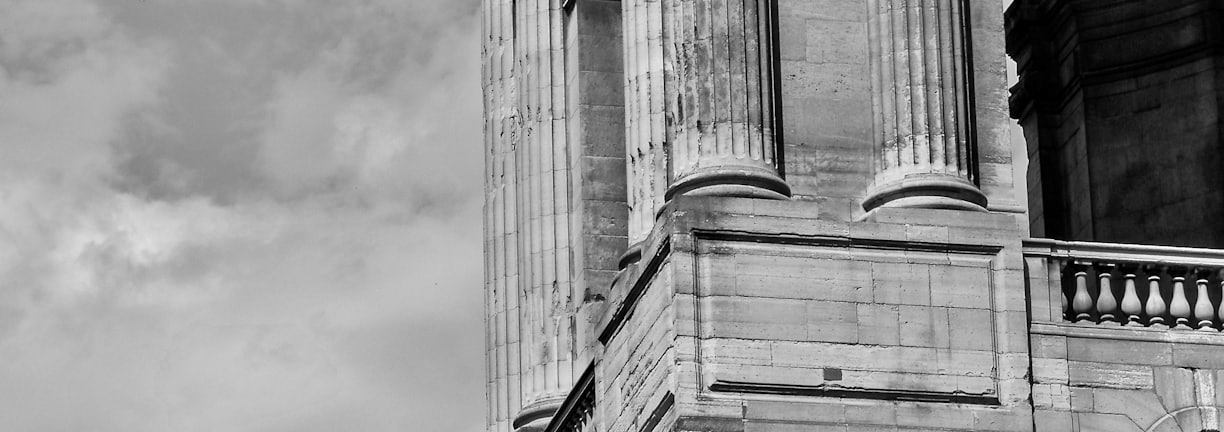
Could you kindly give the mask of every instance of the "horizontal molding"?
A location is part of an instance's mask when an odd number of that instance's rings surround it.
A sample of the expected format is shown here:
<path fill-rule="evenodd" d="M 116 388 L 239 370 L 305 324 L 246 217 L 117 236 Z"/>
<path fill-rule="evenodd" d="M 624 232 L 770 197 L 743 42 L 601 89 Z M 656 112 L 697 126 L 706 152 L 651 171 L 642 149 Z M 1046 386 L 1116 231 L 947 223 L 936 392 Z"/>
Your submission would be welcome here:
<path fill-rule="evenodd" d="M 1056 240 L 1043 238 L 1029 238 L 1023 240 L 1023 252 L 1026 257 L 1037 257 L 1104 261 L 1116 263 L 1145 263 L 1193 266 L 1224 267 L 1224 250 L 1219 249 L 1113 243 Z"/>
<path fill-rule="evenodd" d="M 999 245 L 925 242 L 897 240 L 875 239 L 835 236 L 805 236 L 785 234 L 769 234 L 737 231 L 713 230 L 693 230 L 694 236 L 699 240 L 708 240 L 759 243 L 825 247 L 840 247 L 845 248 L 856 247 L 870 249 L 931 252 L 961 253 L 987 255 L 995 255 L 1004 248 Z"/>
<path fill-rule="evenodd" d="M 958 393 L 912 391 L 908 390 L 872 389 L 845 388 L 825 385 L 816 386 L 749 382 L 716 381 L 709 386 L 711 391 L 792 396 L 806 396 L 896 401 L 964 404 L 994 406 L 1002 405 L 996 395 L 977 395 Z"/>
<path fill-rule="evenodd" d="M 1207 332 L 1189 329 L 1183 330 L 1173 330 L 1166 328 L 1122 326 L 1118 324 L 1089 324 L 1034 322 L 1030 326 L 1030 333 L 1034 335 L 1061 336 L 1073 338 L 1162 343 L 1224 346 L 1224 333 L 1216 332 Z"/>

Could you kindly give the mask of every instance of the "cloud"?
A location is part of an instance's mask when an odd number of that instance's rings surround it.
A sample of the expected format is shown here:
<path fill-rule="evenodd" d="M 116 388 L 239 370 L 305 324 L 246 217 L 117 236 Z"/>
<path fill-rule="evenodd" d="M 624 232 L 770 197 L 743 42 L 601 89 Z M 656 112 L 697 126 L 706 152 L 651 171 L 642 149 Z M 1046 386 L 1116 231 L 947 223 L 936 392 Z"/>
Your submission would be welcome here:
<path fill-rule="evenodd" d="M 0 113 L 0 295 L 0 401 L 0 429 L 130 431 L 481 430 L 483 413 L 480 206 L 480 132 L 475 1 L 259 2 L 0 0 Z"/>

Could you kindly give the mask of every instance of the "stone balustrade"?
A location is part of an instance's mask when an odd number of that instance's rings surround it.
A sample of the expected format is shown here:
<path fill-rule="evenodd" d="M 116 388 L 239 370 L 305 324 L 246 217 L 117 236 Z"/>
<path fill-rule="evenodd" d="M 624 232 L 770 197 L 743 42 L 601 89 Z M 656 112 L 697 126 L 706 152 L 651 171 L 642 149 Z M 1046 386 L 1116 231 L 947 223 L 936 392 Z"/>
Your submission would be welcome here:
<path fill-rule="evenodd" d="M 1045 257 L 1051 283 L 1057 283 L 1062 296 L 1061 300 L 1063 316 L 1066 321 L 1107 325 L 1145 326 L 1212 331 L 1224 330 L 1224 250 L 1043 240 L 1029 240 L 1025 248 L 1026 259 Z"/>
<path fill-rule="evenodd" d="M 594 430 L 593 419 L 595 404 L 594 370 L 594 363 L 591 363 L 583 374 L 578 380 L 567 398 L 563 403 L 544 430 L 544 432 L 586 432 Z"/>

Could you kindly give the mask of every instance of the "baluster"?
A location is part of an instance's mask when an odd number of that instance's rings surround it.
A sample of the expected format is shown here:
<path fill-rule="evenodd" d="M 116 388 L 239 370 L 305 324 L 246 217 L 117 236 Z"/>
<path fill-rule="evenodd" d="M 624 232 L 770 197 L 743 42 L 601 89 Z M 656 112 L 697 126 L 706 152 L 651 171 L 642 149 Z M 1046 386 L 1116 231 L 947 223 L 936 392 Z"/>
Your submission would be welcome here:
<path fill-rule="evenodd" d="M 1183 267 L 1170 267 L 1169 272 L 1172 277 L 1173 285 L 1173 296 L 1169 306 L 1169 311 L 1175 321 L 1174 327 L 1189 326 L 1189 322 L 1191 311 L 1191 307 L 1187 299 L 1184 285 L 1186 269 Z"/>
<path fill-rule="evenodd" d="M 1075 313 L 1075 321 L 1083 320 L 1092 318 L 1090 312 L 1093 308 L 1093 301 L 1088 290 L 1087 283 L 1087 274 L 1085 266 L 1073 262 L 1069 267 L 1074 273 L 1075 283 L 1075 291 L 1072 303 L 1073 312 Z"/>
<path fill-rule="evenodd" d="M 1096 267 L 1098 274 L 1098 285 L 1099 291 L 1096 305 L 1100 318 L 1100 322 L 1111 321 L 1115 319 L 1115 312 L 1118 307 L 1118 303 L 1112 289 L 1111 283 L 1113 264 L 1107 264 L 1097 263 Z"/>
<path fill-rule="evenodd" d="M 1073 314 L 1071 310 L 1071 303 L 1068 299 L 1065 287 L 1064 289 L 1059 289 L 1060 296 L 1061 308 L 1067 320 L 1071 320 Z M 1059 269 L 1059 274 L 1065 274 L 1067 267 L 1067 261 L 1062 261 L 1058 261 Z M 1221 314 L 1224 314 L 1224 309 L 1222 309 Z"/>
<path fill-rule="evenodd" d="M 1160 292 L 1160 282 L 1161 278 L 1158 267 L 1153 266 L 1147 266 L 1144 271 L 1148 274 L 1149 288 L 1147 301 L 1145 307 L 1145 311 L 1149 318 L 1149 325 L 1160 324 L 1165 324 L 1163 316 L 1166 311 L 1166 304 Z"/>
<path fill-rule="evenodd" d="M 1135 281 L 1137 266 L 1133 264 L 1124 264 L 1120 268 L 1123 274 L 1124 280 L 1124 292 L 1121 304 L 1121 310 L 1125 318 L 1124 323 L 1129 324 L 1139 323 L 1142 312 L 1142 303 L 1137 293 Z"/>
<path fill-rule="evenodd" d="M 1218 316 L 1222 322 L 1224 319 L 1224 269 L 1220 269 L 1217 273 L 1217 276 L 1220 280 L 1220 287 L 1219 291 L 1221 294 L 1221 299 L 1218 311 Z"/>
<path fill-rule="evenodd" d="M 1199 330 L 1214 330 L 1213 325 L 1215 311 L 1210 301 L 1207 288 L 1210 271 L 1204 268 L 1195 268 L 1197 291 L 1197 295 L 1194 310 L 1194 316 L 1198 323 Z"/>

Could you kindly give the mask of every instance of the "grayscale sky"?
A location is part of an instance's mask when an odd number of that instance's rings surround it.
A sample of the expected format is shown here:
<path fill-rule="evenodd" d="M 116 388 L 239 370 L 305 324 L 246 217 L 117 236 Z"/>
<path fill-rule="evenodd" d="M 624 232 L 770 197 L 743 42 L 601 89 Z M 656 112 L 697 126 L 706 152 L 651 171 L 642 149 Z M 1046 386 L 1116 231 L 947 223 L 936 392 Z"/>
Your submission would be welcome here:
<path fill-rule="evenodd" d="M 242 431 L 479 431 L 484 420 L 480 218 L 482 176 L 477 0 L 0 0 L 0 431 L 145 432 Z"/>

